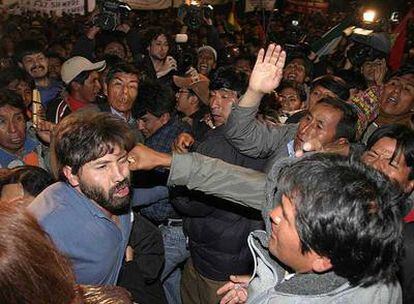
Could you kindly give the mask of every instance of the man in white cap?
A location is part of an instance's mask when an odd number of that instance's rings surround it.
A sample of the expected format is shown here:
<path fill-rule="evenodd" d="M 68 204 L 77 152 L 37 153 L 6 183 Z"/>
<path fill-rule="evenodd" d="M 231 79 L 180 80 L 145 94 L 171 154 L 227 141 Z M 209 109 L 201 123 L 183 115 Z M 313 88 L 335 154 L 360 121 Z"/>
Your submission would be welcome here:
<path fill-rule="evenodd" d="M 89 106 L 95 102 L 96 98 L 102 87 L 99 81 L 99 72 L 103 70 L 106 65 L 105 61 L 101 61 L 94 63 L 83 57 L 79 56 L 75 56 L 65 61 L 62 66 L 61 71 L 61 78 L 66 85 L 66 89 L 68 94 L 64 97 L 60 96 L 51 102 L 48 106 L 46 112 L 46 119 L 54 123 L 59 123 L 63 118 L 71 113 Z"/>
<path fill-rule="evenodd" d="M 207 77 L 209 77 L 209 76 L 214 69 L 216 69 L 217 61 L 217 52 L 213 47 L 207 45 L 200 47 L 197 51 L 197 71 L 201 74 Z"/>

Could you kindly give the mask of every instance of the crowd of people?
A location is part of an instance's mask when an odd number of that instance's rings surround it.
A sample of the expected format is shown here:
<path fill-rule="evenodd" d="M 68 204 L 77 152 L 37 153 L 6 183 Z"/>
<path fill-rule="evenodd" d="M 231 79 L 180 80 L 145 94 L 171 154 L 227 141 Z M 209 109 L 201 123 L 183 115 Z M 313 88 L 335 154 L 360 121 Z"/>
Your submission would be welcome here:
<path fill-rule="evenodd" d="M 285 11 L 245 13 L 236 23 L 227 21 L 229 6 L 217 7 L 212 16 L 187 10 L 133 11 L 111 31 L 100 28 L 98 10 L 86 16 L 71 15 L 3 14 L 0 19 L 0 303 L 160 303 L 164 304 L 305 303 L 412 303 L 414 299 L 414 215 L 412 200 L 414 183 L 414 46 L 409 24 L 414 24 L 414 9 L 401 12 L 408 16 L 407 38 L 398 68 L 389 65 L 393 30 L 398 24 L 379 22 L 368 35 L 356 31 L 358 6 L 354 3 L 342 11 L 301 15 Z M 333 44 L 324 33 L 334 27 L 342 29 Z"/>

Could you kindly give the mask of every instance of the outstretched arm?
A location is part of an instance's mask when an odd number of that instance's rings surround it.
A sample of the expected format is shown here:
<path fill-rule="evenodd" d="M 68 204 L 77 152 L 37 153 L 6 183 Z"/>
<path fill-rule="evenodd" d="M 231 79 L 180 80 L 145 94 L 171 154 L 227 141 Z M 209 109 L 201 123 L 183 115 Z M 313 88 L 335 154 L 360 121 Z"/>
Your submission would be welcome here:
<path fill-rule="evenodd" d="M 279 45 L 271 44 L 268 47 L 266 53 L 263 48 L 258 53 L 256 62 L 249 80 L 249 85 L 247 91 L 239 102 L 239 106 L 244 107 L 251 107 L 259 103 L 264 94 L 266 94 L 277 88 L 282 78 L 284 65 L 286 58 L 286 54 Z"/>

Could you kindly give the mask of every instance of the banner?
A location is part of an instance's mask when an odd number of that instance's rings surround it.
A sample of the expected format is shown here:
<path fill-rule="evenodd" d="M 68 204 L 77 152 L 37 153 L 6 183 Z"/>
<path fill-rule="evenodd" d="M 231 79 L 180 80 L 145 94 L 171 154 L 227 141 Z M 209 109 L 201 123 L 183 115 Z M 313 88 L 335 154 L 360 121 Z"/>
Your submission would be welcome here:
<path fill-rule="evenodd" d="M 250 12 L 256 10 L 261 10 L 263 9 L 268 11 L 272 11 L 274 7 L 275 1 L 276 0 L 246 0 L 245 12 Z"/>
<path fill-rule="evenodd" d="M 85 0 L 57 0 L 53 1 L 53 0 L 46 1 L 36 0 L 20 0 L 19 3 L 20 9 L 24 11 L 32 11 L 50 14 L 53 13 L 59 16 L 64 12 L 68 14 L 84 14 L 85 10 Z"/>
<path fill-rule="evenodd" d="M 287 5 L 286 12 L 296 12 L 300 13 L 307 14 L 314 12 L 327 12 L 327 11 L 329 7 L 329 1 L 325 0 L 310 0 L 312 1 L 304 0 L 287 0 Z"/>

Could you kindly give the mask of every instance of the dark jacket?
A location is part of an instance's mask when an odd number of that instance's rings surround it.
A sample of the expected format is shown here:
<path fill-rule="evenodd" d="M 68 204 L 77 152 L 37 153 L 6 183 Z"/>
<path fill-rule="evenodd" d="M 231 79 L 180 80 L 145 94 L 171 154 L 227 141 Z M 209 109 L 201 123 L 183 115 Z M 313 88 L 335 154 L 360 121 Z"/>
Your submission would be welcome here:
<path fill-rule="evenodd" d="M 235 205 L 230 205 L 224 200 L 197 192 L 192 192 L 188 200 L 182 199 L 173 201 L 174 206 L 181 212 L 187 216 L 184 225 L 185 232 L 189 238 L 189 247 L 194 266 L 199 273 L 209 279 L 226 282 L 231 274 L 247 274 L 252 272 L 253 262 L 252 257 L 247 245 L 247 237 L 251 231 L 264 228 L 260 213 L 256 210 Z M 198 152 L 209 156 L 219 158 L 230 163 L 260 170 L 264 164 L 263 160 L 250 158 L 241 154 L 228 143 L 223 134 L 221 127 L 207 132 L 206 138 L 197 148 Z"/>
<path fill-rule="evenodd" d="M 135 212 L 134 216 L 135 218 L 129 242 L 134 251 L 134 257 L 132 261 L 125 263 L 121 269 L 118 285 L 127 289 L 133 296 L 134 301 L 141 304 L 162 304 L 167 303 L 160 279 L 161 270 L 164 263 L 164 250 L 162 237 L 159 229 L 139 214 Z"/>

